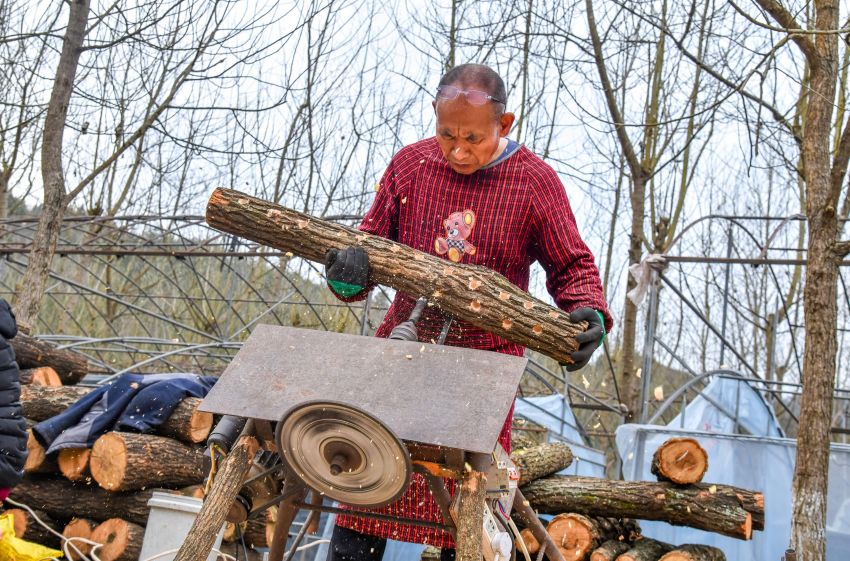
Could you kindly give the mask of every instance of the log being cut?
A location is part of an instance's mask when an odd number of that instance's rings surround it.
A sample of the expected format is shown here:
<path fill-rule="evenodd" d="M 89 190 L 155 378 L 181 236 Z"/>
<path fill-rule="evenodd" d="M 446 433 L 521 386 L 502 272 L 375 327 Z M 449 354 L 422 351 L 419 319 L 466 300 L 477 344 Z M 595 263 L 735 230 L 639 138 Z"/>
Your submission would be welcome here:
<path fill-rule="evenodd" d="M 454 263 L 378 236 L 372 235 L 288 209 L 234 190 L 217 188 L 209 199 L 206 215 L 207 222 L 216 229 L 243 237 L 312 261 L 323 262 L 327 251 L 353 245 L 359 246 L 368 254 L 371 278 L 374 282 L 392 287 L 413 297 L 424 297 L 453 317 L 470 323 L 513 342 L 543 353 L 565 364 L 573 363 L 570 354 L 578 348 L 574 336 L 586 329 L 586 324 L 570 323 L 568 314 L 537 299 L 508 281 L 505 277 L 485 267 Z"/>

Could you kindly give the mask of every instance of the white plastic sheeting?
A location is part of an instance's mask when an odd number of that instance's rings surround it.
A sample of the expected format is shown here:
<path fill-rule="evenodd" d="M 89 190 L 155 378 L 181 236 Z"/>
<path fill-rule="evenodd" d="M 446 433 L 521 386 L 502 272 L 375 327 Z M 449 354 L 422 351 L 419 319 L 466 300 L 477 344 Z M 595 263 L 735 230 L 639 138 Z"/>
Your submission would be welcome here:
<path fill-rule="evenodd" d="M 688 406 L 667 425 L 672 428 L 684 429 L 733 434 L 740 433 L 739 427 L 743 427 L 750 435 L 781 437 L 785 436 L 771 406 L 767 404 L 761 394 L 750 386 L 748 382 L 731 376 L 722 374 L 715 377 Z"/>
<path fill-rule="evenodd" d="M 561 394 L 553 394 L 548 396 L 521 398 L 516 400 L 514 415 L 522 417 L 549 429 L 549 441 L 560 440 L 566 442 L 570 445 L 574 456 L 574 462 L 568 468 L 558 473 L 573 475 L 579 475 L 597 477 L 605 477 L 606 463 L 604 452 L 588 447 L 579 429 L 574 415 L 566 399 Z"/>
<path fill-rule="evenodd" d="M 729 559 L 745 559 L 755 561 L 775 561 L 781 558 L 789 543 L 791 519 L 791 491 L 797 443 L 791 439 L 734 435 L 682 430 L 651 425 L 623 425 L 617 429 L 616 439 L 618 451 L 622 459 L 624 478 L 628 480 L 655 480 L 650 470 L 652 456 L 657 447 L 669 438 L 687 436 L 695 438 L 708 451 L 709 467 L 703 481 L 731 485 L 765 492 L 765 532 L 754 532 L 752 541 L 743 541 L 693 529 L 673 526 L 660 522 L 640 521 L 646 535 L 674 544 L 701 543 L 720 547 Z M 845 561 L 850 558 L 850 445 L 831 445 L 827 506 L 827 561 Z"/>

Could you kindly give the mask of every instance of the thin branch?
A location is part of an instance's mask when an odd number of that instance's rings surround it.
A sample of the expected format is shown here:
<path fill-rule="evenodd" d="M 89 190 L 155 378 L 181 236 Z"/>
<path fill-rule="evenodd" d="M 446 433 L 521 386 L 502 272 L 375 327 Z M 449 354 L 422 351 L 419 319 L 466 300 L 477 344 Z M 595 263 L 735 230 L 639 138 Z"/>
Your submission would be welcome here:
<path fill-rule="evenodd" d="M 777 1 L 773 0 L 753 0 L 772 16 L 780 26 L 788 29 L 790 38 L 795 42 L 806 57 L 812 67 L 819 65 L 821 61 L 814 44 L 809 37 L 799 34 L 792 30 L 801 30 L 802 28 L 791 13 L 781 4 Z"/>

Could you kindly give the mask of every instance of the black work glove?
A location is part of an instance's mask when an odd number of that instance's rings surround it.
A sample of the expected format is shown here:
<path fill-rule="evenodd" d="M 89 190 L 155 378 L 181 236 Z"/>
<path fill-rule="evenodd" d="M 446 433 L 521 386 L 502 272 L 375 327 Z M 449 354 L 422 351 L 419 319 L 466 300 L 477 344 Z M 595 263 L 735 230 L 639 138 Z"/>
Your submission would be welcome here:
<path fill-rule="evenodd" d="M 364 250 L 357 246 L 350 246 L 343 249 L 332 249 L 327 252 L 325 259 L 326 278 L 332 290 L 337 294 L 345 298 L 353 297 L 363 292 L 368 283 L 369 271 L 369 263 L 368 256 Z"/>
<path fill-rule="evenodd" d="M 3 338 L 8 339 L 14 338 L 17 333 L 17 325 L 15 316 L 8 302 L 4 299 L 0 298 L 0 334 Z"/>
<path fill-rule="evenodd" d="M 579 344 L 579 349 L 570 355 L 575 363 L 564 365 L 568 371 L 575 371 L 585 366 L 588 362 L 595 350 L 600 346 L 606 335 L 604 324 L 604 318 L 601 312 L 591 308 L 585 307 L 577 309 L 570 313 L 570 322 L 577 323 L 583 321 L 587 321 L 588 325 L 586 330 L 574 337 Z"/>

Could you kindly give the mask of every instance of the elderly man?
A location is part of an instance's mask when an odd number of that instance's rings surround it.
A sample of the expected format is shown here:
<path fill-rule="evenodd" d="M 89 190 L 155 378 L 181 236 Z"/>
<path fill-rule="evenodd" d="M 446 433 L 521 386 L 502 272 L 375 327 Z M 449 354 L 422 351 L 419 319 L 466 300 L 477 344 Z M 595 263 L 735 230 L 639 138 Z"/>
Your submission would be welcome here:
<path fill-rule="evenodd" d="M 547 288 L 559 308 L 571 313 L 572 322 L 586 321 L 590 327 L 576 338 L 580 344 L 568 369 L 584 367 L 612 324 L 593 257 L 580 237 L 564 188 L 554 170 L 525 147 L 507 138 L 516 116 L 506 110 L 505 84 L 496 72 L 484 65 L 466 64 L 453 68 L 441 79 L 433 105 L 436 113 L 436 136 L 405 147 L 393 157 L 378 186 L 376 198 L 359 229 L 453 261 L 488 266 L 527 291 L 531 264 L 539 260 L 547 274 Z M 450 535 L 440 530 L 349 516 L 339 516 L 332 540 L 328 561 L 380 560 L 388 538 L 442 547 L 441 560 L 454 559 L 454 544 Z M 370 288 L 368 258 L 357 246 L 329 252 L 325 265 L 329 287 L 341 300 L 352 301 L 365 298 Z M 400 518 L 441 521 L 441 517 L 422 477 L 415 474 L 409 488 L 399 500 L 379 511 Z M 522 355 L 524 348 L 462 321 L 453 322 L 445 344 Z M 398 293 L 375 335 L 387 337 L 392 328 L 409 317 L 418 295 Z M 437 341 L 446 318 L 436 309 L 428 308 L 417 324 L 421 342 Z M 499 441 L 509 452 L 512 409 L 506 420 Z"/>

